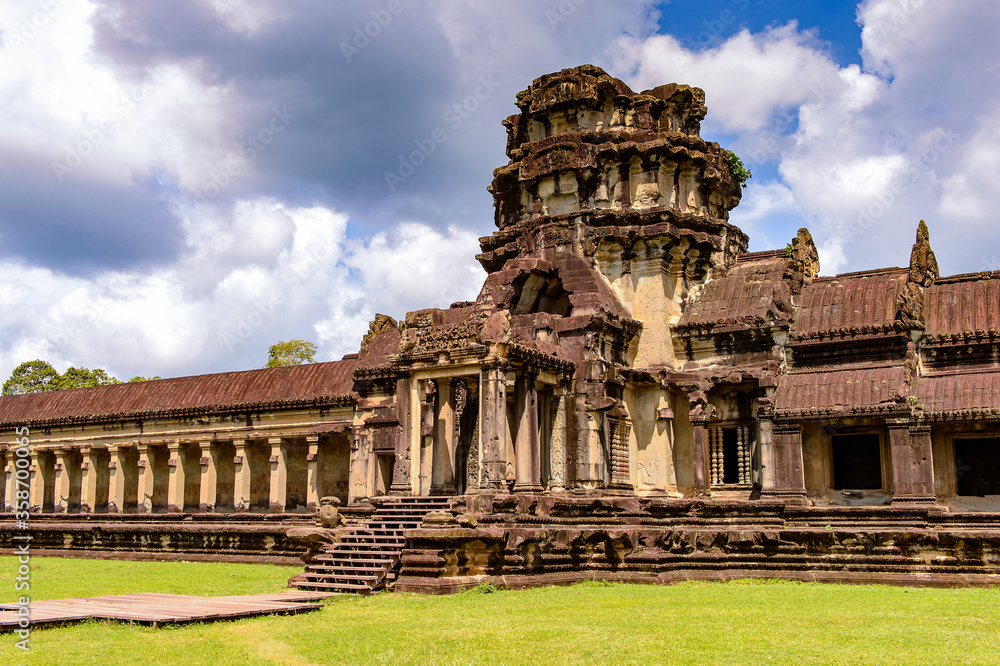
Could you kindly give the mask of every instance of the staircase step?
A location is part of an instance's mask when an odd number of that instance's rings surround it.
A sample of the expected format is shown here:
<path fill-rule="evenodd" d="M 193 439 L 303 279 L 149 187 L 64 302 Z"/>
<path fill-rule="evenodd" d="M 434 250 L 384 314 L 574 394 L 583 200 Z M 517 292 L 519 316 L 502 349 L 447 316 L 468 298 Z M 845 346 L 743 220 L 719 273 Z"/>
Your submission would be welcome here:
<path fill-rule="evenodd" d="M 307 581 L 303 581 L 297 585 L 303 587 L 307 587 L 329 589 L 334 589 L 354 591 L 369 593 L 373 591 L 372 587 L 366 585 L 343 583 L 330 583 Z"/>
<path fill-rule="evenodd" d="M 305 575 L 309 580 L 320 579 L 320 580 L 329 581 L 330 579 L 337 580 L 351 580 L 370 581 L 373 583 L 377 583 L 380 576 L 366 576 L 359 574 L 332 574 L 314 573 L 310 572 Z"/>
<path fill-rule="evenodd" d="M 443 497 L 401 497 L 381 505 L 366 523 L 356 527 L 314 560 L 304 571 L 306 580 L 297 583 L 297 587 L 369 594 L 376 589 L 394 584 L 402 552 L 406 545 L 403 531 L 419 528 L 426 514 L 451 507 L 452 498 Z"/>
<path fill-rule="evenodd" d="M 369 566 L 360 566 L 343 564 L 338 562 L 337 564 L 323 565 L 314 564 L 306 566 L 306 571 L 328 572 L 331 569 L 335 569 L 350 572 L 380 572 L 384 570 L 384 566 L 380 564 L 373 564 Z M 390 561 L 385 561 L 385 564 L 390 564 Z"/>

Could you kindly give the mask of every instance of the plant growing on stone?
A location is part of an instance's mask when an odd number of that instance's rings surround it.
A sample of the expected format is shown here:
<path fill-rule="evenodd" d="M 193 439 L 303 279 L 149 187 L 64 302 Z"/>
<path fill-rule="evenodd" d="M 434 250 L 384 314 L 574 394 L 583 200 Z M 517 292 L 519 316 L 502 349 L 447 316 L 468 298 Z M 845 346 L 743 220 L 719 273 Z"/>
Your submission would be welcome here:
<path fill-rule="evenodd" d="M 740 157 L 731 151 L 726 150 L 727 161 L 734 180 L 739 184 L 741 188 L 745 188 L 748 180 L 752 177 L 752 173 L 745 167 Z"/>

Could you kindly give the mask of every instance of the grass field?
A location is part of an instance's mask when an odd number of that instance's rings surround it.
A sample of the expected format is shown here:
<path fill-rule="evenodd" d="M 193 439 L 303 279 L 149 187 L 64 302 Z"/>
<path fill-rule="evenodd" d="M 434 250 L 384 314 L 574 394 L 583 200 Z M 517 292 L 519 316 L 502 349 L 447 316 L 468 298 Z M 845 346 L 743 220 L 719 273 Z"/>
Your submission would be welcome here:
<path fill-rule="evenodd" d="M 943 590 L 785 583 L 684 583 L 670 587 L 590 584 L 522 591 L 472 592 L 446 597 L 391 595 L 335 599 L 319 613 L 157 629 L 100 622 L 32 631 L 30 655 L 14 649 L 12 635 L 0 635 L 0 663 L 203 664 L 525 664 L 529 663 L 740 664 L 1000 664 L 1000 591 L 992 589 Z M 213 595 L 278 591 L 298 568 L 229 564 L 122 562 L 36 558 L 32 562 L 33 596 L 38 599 L 134 592 L 166 592 Z M 14 558 L 0 558 L 0 588 L 4 601 L 13 599 Z"/>

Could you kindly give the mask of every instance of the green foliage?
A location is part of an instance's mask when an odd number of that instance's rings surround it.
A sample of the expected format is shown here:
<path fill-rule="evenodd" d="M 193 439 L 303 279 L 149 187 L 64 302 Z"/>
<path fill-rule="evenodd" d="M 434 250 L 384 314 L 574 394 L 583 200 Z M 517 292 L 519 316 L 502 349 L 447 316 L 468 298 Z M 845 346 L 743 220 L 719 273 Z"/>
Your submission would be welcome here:
<path fill-rule="evenodd" d="M 318 347 L 313 343 L 303 340 L 296 339 L 277 343 L 271 346 L 268 351 L 268 360 L 264 367 L 269 368 L 299 365 L 306 363 L 315 363 L 315 356 Z"/>
<path fill-rule="evenodd" d="M 61 375 L 46 361 L 36 360 L 23 363 L 16 368 L 3 387 L 3 395 L 12 395 L 116 384 L 121 382 L 101 368 L 94 369 L 71 367 Z"/>
<path fill-rule="evenodd" d="M 105 370 L 99 368 L 92 370 L 82 367 L 69 367 L 65 373 L 50 381 L 45 390 L 60 390 L 117 384 L 121 383 L 117 378 L 108 375 Z"/>
<path fill-rule="evenodd" d="M 2 390 L 3 395 L 17 395 L 41 392 L 47 390 L 50 383 L 59 377 L 55 369 L 46 361 L 37 359 L 22 363 L 14 369 L 11 376 L 4 384 Z"/>
<path fill-rule="evenodd" d="M 487 582 L 483 582 L 475 587 L 465 590 L 465 593 L 470 594 L 492 594 L 501 591 L 502 588 Z"/>
<path fill-rule="evenodd" d="M 745 188 L 747 181 L 752 178 L 752 174 L 744 165 L 741 159 L 731 151 L 725 150 L 729 166 L 734 180 L 743 188 Z"/>
<path fill-rule="evenodd" d="M 594 588 L 603 587 L 616 587 L 622 585 L 620 582 L 608 580 L 584 580 L 576 585 L 580 587 L 590 587 Z"/>
<path fill-rule="evenodd" d="M 136 376 L 130 379 L 129 379 L 127 383 L 136 383 L 141 382 L 161 379 L 161 376 L 145 377 L 140 376 Z"/>
<path fill-rule="evenodd" d="M 793 255 L 793 247 L 791 243 L 787 243 L 785 249 L 785 256 L 790 259 Z"/>

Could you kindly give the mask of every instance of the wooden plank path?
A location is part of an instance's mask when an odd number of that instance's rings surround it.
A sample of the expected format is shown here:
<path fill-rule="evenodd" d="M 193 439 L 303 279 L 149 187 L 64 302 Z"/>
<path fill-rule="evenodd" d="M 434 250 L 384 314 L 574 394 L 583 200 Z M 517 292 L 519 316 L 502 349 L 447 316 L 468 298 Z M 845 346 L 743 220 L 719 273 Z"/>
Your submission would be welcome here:
<path fill-rule="evenodd" d="M 44 601 L 33 601 L 29 603 L 31 627 L 77 622 L 90 618 L 115 620 L 158 627 L 167 624 L 227 620 L 273 614 L 294 614 L 319 610 L 323 604 L 315 603 L 334 595 L 330 593 L 294 590 L 275 593 L 237 596 L 208 597 L 155 593 L 145 593 Z M 0 632 L 11 631 L 18 628 L 17 604 L 0 604 Z"/>

